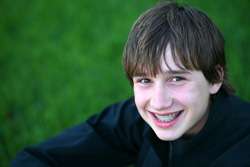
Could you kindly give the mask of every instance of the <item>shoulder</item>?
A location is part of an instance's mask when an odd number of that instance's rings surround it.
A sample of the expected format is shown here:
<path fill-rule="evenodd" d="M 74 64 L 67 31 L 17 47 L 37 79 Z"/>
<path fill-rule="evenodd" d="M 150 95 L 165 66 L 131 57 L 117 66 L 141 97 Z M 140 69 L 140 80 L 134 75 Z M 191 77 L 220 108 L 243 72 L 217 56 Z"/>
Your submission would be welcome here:
<path fill-rule="evenodd" d="M 228 104 L 229 109 L 231 110 L 233 115 L 235 116 L 235 120 L 237 120 L 241 126 L 241 127 L 245 127 L 245 128 L 250 129 L 250 103 L 238 97 L 233 95 L 229 95 L 228 97 L 230 104 Z M 246 127 L 247 125 L 249 127 Z"/>
<path fill-rule="evenodd" d="M 133 98 L 129 98 L 129 99 L 119 102 L 112 104 L 105 108 L 100 114 L 92 116 L 86 121 L 90 123 L 92 122 L 95 123 L 110 124 L 114 124 L 114 126 L 120 125 L 123 124 L 126 126 L 132 124 L 137 121 L 141 121 L 141 118 L 139 114 L 135 105 L 134 100 Z"/>
<path fill-rule="evenodd" d="M 93 116 L 89 118 L 86 122 L 89 127 L 95 131 L 95 133 L 102 137 L 107 142 L 113 144 L 118 145 L 124 145 L 122 146 L 128 148 L 130 147 L 135 148 L 135 144 L 137 149 L 143 143 L 143 133 L 146 129 L 147 125 L 144 120 L 140 116 L 136 107 L 134 103 L 134 99 L 131 98 L 124 101 L 112 104 L 104 109 L 101 113 Z"/>
<path fill-rule="evenodd" d="M 248 134 L 248 135 L 242 138 L 239 141 L 235 143 L 227 150 L 215 160 L 213 165 L 211 166 L 214 167 L 246 167 L 250 166 L 250 134 Z"/>
<path fill-rule="evenodd" d="M 250 147 L 250 103 L 236 96 L 232 95 L 222 96 L 217 100 L 217 109 L 220 108 L 220 114 L 224 115 L 223 120 L 223 131 L 228 133 L 227 137 L 224 142 L 230 141 L 230 146 L 229 144 L 227 148 L 214 162 L 213 167 L 243 167 L 250 166 L 250 151 L 249 153 Z"/>
<path fill-rule="evenodd" d="M 133 132 L 137 133 L 138 135 L 141 134 L 141 136 L 146 127 L 146 123 L 145 122 L 141 117 L 135 105 L 133 97 L 128 99 L 124 101 L 112 104 L 104 109 L 100 114 L 92 116 L 86 121 L 88 125 L 89 125 L 94 128 L 94 129 L 100 133 L 106 133 L 107 131 L 122 134 L 119 132 L 126 133 L 126 135 L 130 135 Z"/>
<path fill-rule="evenodd" d="M 245 109 L 249 111 L 250 111 L 250 103 L 234 95 L 228 95 L 228 98 L 234 107 L 241 109 Z"/>
<path fill-rule="evenodd" d="M 225 112 L 225 113 L 238 114 L 236 115 L 242 114 L 240 115 L 249 116 L 250 118 L 250 103 L 234 95 L 228 94 L 230 95 L 218 94 L 215 100 L 213 105 L 213 109 L 217 110 L 221 110 Z"/>

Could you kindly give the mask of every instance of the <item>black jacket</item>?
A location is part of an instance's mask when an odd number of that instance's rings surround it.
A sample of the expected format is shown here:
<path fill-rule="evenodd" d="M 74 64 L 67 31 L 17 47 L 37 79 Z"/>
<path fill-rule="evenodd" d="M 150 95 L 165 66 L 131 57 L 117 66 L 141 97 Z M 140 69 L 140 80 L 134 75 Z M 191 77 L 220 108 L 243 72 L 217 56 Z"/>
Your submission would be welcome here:
<path fill-rule="evenodd" d="M 86 122 L 65 131 L 59 135 L 52 138 L 36 146 L 26 148 L 20 151 L 9 166 L 30 166 L 34 167 L 39 166 L 68 166 L 72 167 L 83 166 L 116 166 L 127 166 L 132 163 L 138 166 L 159 167 L 157 166 L 180 167 L 186 166 L 191 167 L 250 167 L 250 104 L 232 95 L 227 96 L 219 95 L 215 100 L 208 120 L 205 126 L 196 136 L 189 140 L 180 139 L 169 142 L 159 140 L 150 127 L 141 118 L 134 104 L 133 99 L 111 105 L 98 115 L 90 117 Z"/>

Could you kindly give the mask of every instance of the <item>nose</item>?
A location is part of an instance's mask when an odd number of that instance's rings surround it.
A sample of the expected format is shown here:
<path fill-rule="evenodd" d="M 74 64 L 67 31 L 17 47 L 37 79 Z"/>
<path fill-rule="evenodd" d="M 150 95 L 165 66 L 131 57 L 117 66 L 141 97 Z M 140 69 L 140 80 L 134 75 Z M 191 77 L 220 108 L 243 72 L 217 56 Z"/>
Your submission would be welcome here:
<path fill-rule="evenodd" d="M 153 92 L 150 100 L 150 104 L 152 108 L 159 111 L 170 107 L 171 105 L 172 107 L 173 102 L 173 98 L 171 96 L 169 91 L 167 90 L 170 89 L 165 86 L 160 85 L 156 85 Z"/>

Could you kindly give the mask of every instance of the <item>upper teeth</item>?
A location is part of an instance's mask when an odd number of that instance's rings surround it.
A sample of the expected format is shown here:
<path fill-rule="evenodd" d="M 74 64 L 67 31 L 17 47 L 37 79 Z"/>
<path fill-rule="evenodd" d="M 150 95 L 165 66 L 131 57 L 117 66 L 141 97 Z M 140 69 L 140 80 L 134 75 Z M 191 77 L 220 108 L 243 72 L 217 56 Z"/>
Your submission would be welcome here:
<path fill-rule="evenodd" d="M 159 121 L 164 122 L 169 122 L 173 120 L 178 117 L 178 116 L 180 112 L 178 112 L 168 115 L 165 116 L 154 114 Z"/>

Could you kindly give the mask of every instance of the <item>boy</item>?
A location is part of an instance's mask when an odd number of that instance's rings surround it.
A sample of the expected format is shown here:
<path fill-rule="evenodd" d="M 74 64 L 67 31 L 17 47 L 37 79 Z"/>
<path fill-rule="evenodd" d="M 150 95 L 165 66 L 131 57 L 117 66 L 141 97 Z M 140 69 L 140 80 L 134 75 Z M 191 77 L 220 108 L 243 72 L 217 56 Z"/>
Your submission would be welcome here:
<path fill-rule="evenodd" d="M 90 118 L 84 123 L 65 131 L 61 134 L 36 146 L 23 149 L 12 162 L 10 166 L 126 166 L 132 164 L 139 166 L 163 166 L 176 167 L 191 166 L 204 167 L 208 166 L 219 167 L 236 167 L 250 166 L 250 115 L 249 110 L 250 104 L 232 95 L 234 91 L 233 86 L 228 82 L 224 48 L 224 39 L 215 24 L 202 12 L 189 6 L 180 7 L 175 3 L 160 3 L 143 13 L 134 24 L 124 50 L 123 59 L 124 71 L 134 90 L 134 98 L 109 106 L 100 114 Z"/>

